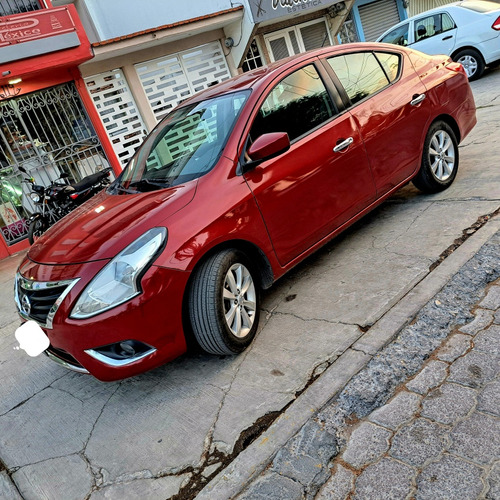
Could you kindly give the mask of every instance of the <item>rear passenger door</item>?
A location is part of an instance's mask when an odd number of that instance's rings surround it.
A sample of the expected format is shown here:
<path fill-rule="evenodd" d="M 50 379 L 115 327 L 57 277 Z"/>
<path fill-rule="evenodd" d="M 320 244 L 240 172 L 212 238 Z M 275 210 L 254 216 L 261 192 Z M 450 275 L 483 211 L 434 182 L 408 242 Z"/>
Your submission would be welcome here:
<path fill-rule="evenodd" d="M 299 69 L 289 70 L 263 94 L 255 113 L 248 140 L 249 144 L 263 134 L 275 132 L 287 132 L 291 143 L 290 149 L 276 158 L 264 162 L 257 167 L 245 173 L 245 177 L 254 195 L 270 235 L 277 256 L 281 264 L 285 265 L 325 237 L 368 205 L 375 197 L 375 187 L 360 134 L 352 116 L 346 112 L 339 114 L 323 77 L 315 64 L 310 63 Z"/>
<path fill-rule="evenodd" d="M 438 13 L 430 16 L 423 17 L 418 19 L 413 22 L 414 37 L 413 38 L 414 42 L 410 48 L 432 55 L 441 54 L 451 54 L 455 45 L 457 29 L 455 24 L 451 17 L 446 13 Z"/>
<path fill-rule="evenodd" d="M 373 174 L 378 196 L 382 196 L 409 178 L 419 166 L 422 152 L 423 142 L 431 115 L 430 103 L 426 95 L 426 89 L 407 58 L 402 53 L 386 51 L 354 52 L 328 58 L 327 62 L 342 88 L 346 104 L 363 138 Z"/>

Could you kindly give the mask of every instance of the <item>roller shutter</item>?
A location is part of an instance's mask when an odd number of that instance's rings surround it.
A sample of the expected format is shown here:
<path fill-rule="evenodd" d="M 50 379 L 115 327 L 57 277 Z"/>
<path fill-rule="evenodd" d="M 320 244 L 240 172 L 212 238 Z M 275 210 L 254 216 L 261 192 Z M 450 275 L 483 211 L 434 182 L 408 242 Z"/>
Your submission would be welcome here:
<path fill-rule="evenodd" d="M 381 34 L 392 26 L 400 22 L 399 14 L 396 1 L 394 0 L 382 0 L 364 5 L 359 7 L 359 13 L 364 34 L 365 41 L 375 41 Z"/>

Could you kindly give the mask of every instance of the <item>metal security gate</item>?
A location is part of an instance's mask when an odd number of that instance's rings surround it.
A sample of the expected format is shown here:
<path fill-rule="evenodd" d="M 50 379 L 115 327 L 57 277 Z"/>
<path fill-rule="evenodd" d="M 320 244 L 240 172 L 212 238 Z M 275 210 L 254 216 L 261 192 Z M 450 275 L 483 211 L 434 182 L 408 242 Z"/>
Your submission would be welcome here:
<path fill-rule="evenodd" d="M 174 107 L 183 100 L 197 92 L 231 77 L 220 43 L 216 41 L 190 50 L 134 65 L 140 79 L 152 110 L 158 122 Z"/>
<path fill-rule="evenodd" d="M 26 219 L 35 209 L 29 195 L 30 190 L 26 183 L 22 183 L 23 176 L 18 167 L 23 167 L 37 184 L 47 185 L 67 173 L 69 182 L 74 182 L 98 170 L 109 166 L 97 135 L 90 122 L 74 84 L 68 83 L 22 96 L 0 101 L 0 230 L 8 246 L 26 237 L 27 233 Z"/>
<path fill-rule="evenodd" d="M 381 0 L 358 7 L 365 41 L 374 41 L 385 31 L 395 24 L 400 23 L 400 18 L 396 0 Z"/>
<path fill-rule="evenodd" d="M 139 113 L 126 79 L 121 70 L 117 69 L 85 78 L 85 82 L 89 93 L 100 116 L 114 150 L 122 165 L 126 164 L 143 141 L 147 134 L 147 129 Z"/>

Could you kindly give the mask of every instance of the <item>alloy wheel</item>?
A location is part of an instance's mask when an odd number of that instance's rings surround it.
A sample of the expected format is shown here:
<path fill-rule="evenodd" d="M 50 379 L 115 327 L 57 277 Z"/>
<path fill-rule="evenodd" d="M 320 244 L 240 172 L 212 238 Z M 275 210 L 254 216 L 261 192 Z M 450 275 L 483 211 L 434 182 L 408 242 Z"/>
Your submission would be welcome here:
<path fill-rule="evenodd" d="M 446 181 L 452 174 L 454 170 L 456 161 L 455 146 L 449 134 L 443 130 L 438 130 L 433 136 L 430 142 L 429 152 L 431 169 L 435 177 L 440 181 Z"/>
<path fill-rule="evenodd" d="M 232 334 L 239 338 L 243 338 L 249 334 L 255 319 L 256 307 L 256 294 L 255 285 L 251 275 L 247 268 L 239 262 L 230 267 L 225 277 L 224 283 L 223 294 L 224 312 L 226 323 Z"/>

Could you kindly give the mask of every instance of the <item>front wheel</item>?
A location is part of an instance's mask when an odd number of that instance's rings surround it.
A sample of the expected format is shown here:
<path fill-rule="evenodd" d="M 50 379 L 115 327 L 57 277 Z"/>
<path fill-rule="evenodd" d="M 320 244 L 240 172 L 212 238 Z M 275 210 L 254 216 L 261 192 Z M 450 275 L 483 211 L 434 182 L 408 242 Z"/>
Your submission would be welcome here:
<path fill-rule="evenodd" d="M 471 81 L 475 80 L 481 77 L 483 73 L 485 68 L 485 64 L 483 59 L 480 53 L 473 49 L 464 49 L 457 53 L 453 58 L 454 61 L 462 64 L 463 65 L 469 79 Z"/>
<path fill-rule="evenodd" d="M 235 354 L 243 351 L 252 342 L 258 327 L 260 299 L 258 285 L 254 269 L 247 257 L 241 251 L 234 249 L 228 249 L 208 257 L 195 272 L 189 292 L 189 315 L 194 335 L 199 345 L 207 352 L 213 354 Z"/>
<path fill-rule="evenodd" d="M 28 239 L 31 245 L 48 229 L 49 225 L 46 219 L 40 215 L 35 218 L 29 222 L 28 231 Z"/>
<path fill-rule="evenodd" d="M 413 184 L 422 191 L 428 193 L 435 193 L 443 190 L 449 187 L 455 179 L 457 173 L 459 161 L 458 143 L 454 132 L 448 124 L 442 121 L 437 121 L 431 125 L 425 138 L 420 170 L 413 180 Z"/>

